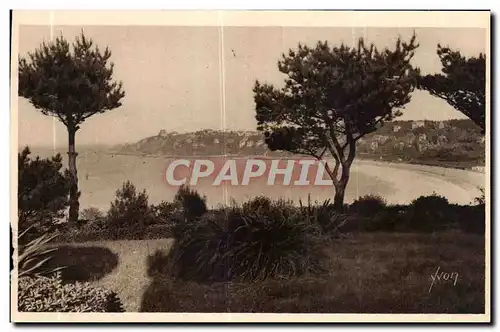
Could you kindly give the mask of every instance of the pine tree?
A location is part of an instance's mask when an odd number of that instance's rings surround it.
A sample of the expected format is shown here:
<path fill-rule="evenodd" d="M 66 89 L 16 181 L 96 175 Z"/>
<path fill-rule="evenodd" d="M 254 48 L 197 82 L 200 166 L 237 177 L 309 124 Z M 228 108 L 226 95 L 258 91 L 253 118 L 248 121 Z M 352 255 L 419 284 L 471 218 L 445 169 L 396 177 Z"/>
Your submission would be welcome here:
<path fill-rule="evenodd" d="M 386 49 L 380 51 L 372 44 L 368 47 L 361 38 L 356 47 L 350 47 L 343 44 L 332 48 L 327 42 L 320 42 L 313 48 L 299 44 L 297 50 L 289 50 L 288 55 L 283 54 L 278 64 L 278 70 L 286 76 L 284 87 L 280 89 L 268 84 L 255 83 L 254 92 L 258 130 L 264 133 L 266 143 L 269 149 L 309 155 L 321 160 L 328 152 L 334 160 L 333 169 L 327 160 L 323 160 L 326 170 L 335 185 L 334 206 L 341 211 L 343 207 L 345 189 L 349 180 L 351 166 L 356 155 L 356 142 L 365 135 L 374 131 L 384 123 L 401 114 L 401 110 L 409 102 L 417 80 L 418 70 L 413 68 L 410 62 L 418 45 L 414 34 L 409 43 L 403 42 L 398 38 L 394 50 Z"/>
<path fill-rule="evenodd" d="M 41 234 L 51 230 L 57 220 L 63 216 L 63 211 L 68 207 L 68 199 L 70 184 L 68 171 L 61 172 L 62 166 L 62 156 L 58 154 L 51 158 L 43 159 L 37 156 L 35 159 L 30 158 L 31 150 L 26 146 L 22 152 L 18 154 L 18 227 L 19 234 L 31 227 L 31 234 Z"/>
<path fill-rule="evenodd" d="M 459 51 L 454 51 L 447 47 L 443 47 L 438 44 L 437 53 L 440 59 L 442 66 L 442 74 L 426 75 L 419 79 L 419 88 L 426 90 L 432 95 L 443 99 L 450 105 L 468 117 L 479 126 L 484 134 L 485 130 L 485 82 L 486 56 L 481 53 L 477 57 L 464 58 Z"/>
<path fill-rule="evenodd" d="M 102 53 L 98 46 L 93 47 L 93 41 L 85 37 L 83 32 L 76 39 L 71 48 L 69 43 L 61 36 L 53 42 L 43 42 L 39 48 L 25 58 L 19 58 L 19 96 L 27 98 L 34 107 L 45 115 L 54 116 L 67 127 L 68 135 L 68 143 L 69 171 L 71 178 L 69 221 L 74 223 L 78 220 L 79 210 L 79 194 L 76 161 L 75 140 L 76 132 L 80 129 L 80 125 L 89 117 L 121 106 L 121 101 L 125 94 L 122 88 L 122 83 L 113 82 L 113 63 L 107 64 L 112 52 L 107 47 Z"/>

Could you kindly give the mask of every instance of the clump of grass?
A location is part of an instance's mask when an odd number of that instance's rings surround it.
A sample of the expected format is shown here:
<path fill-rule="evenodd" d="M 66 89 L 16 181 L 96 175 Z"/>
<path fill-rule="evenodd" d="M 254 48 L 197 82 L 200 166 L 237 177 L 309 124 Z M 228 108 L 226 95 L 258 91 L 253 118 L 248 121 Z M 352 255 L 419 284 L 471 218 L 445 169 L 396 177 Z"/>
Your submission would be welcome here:
<path fill-rule="evenodd" d="M 283 201 L 278 201 L 259 209 L 250 209 L 248 204 L 243 207 L 234 206 L 206 214 L 197 220 L 180 224 L 175 232 L 177 238 L 170 254 L 170 271 L 173 276 L 188 280 L 203 281 L 230 281 L 234 280 L 253 281 L 269 278 L 288 278 L 322 271 L 322 255 L 321 243 L 323 238 L 318 226 L 305 220 L 298 209 Z"/>
<path fill-rule="evenodd" d="M 52 234 L 52 235 L 45 233 L 26 243 L 22 241 L 31 228 L 31 227 L 20 233 L 18 237 L 19 248 L 18 261 L 18 276 L 23 277 L 27 276 L 34 277 L 50 275 L 64 268 L 65 267 L 60 267 L 52 268 L 48 267 L 48 261 L 52 259 L 54 255 L 50 255 L 57 249 L 55 248 L 48 247 L 49 243 L 59 235 L 57 234 Z"/>
<path fill-rule="evenodd" d="M 330 199 L 326 199 L 321 203 L 315 201 L 315 204 L 311 204 L 311 200 L 309 195 L 307 205 L 304 205 L 301 200 L 299 201 L 300 207 L 300 212 L 303 218 L 307 223 L 317 225 L 324 234 L 333 235 L 339 235 L 351 220 L 347 215 L 338 212 L 335 208 Z"/>

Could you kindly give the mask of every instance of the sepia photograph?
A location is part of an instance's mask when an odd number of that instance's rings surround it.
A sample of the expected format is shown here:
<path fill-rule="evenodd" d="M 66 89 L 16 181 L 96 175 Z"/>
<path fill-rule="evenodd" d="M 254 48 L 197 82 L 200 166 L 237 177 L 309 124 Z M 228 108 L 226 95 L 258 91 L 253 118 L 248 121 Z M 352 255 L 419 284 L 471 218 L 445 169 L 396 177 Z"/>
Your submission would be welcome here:
<path fill-rule="evenodd" d="M 490 277 L 490 12 L 276 11 L 128 11 L 14 11 L 11 29 L 11 226 L 12 232 L 11 321 L 20 322 L 491 322 Z"/>

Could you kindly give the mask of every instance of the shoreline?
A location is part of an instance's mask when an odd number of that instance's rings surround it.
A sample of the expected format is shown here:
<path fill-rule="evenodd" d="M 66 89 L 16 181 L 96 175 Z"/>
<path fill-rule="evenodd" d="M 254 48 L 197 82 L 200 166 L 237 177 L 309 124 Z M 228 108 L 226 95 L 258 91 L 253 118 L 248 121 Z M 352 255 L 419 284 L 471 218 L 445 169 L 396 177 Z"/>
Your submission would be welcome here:
<path fill-rule="evenodd" d="M 310 156 L 304 155 L 297 155 L 297 157 L 289 156 L 250 155 L 229 154 L 211 155 L 172 155 L 150 154 L 126 153 L 122 152 L 102 151 L 106 154 L 122 156 L 129 156 L 146 158 L 183 159 L 223 158 L 242 159 L 248 159 L 252 158 L 261 159 L 276 159 L 311 158 Z M 430 161 L 426 163 L 409 162 L 404 160 L 403 161 L 389 160 L 382 160 L 374 158 L 368 158 L 358 157 L 354 159 L 354 163 L 359 162 L 366 162 L 394 165 L 409 165 L 433 167 L 451 169 L 455 169 L 485 173 L 485 162 L 479 163 L 474 163 L 474 165 L 469 167 L 463 167 L 447 165 L 444 163 L 439 165 L 439 161 Z"/>

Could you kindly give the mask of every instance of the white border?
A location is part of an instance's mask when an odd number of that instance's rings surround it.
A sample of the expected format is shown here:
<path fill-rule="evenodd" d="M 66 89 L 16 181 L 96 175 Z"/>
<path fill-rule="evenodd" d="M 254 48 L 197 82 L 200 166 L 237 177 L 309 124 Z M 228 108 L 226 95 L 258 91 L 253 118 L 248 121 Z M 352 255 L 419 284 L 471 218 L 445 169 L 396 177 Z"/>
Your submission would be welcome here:
<path fill-rule="evenodd" d="M 296 11 L 280 12 L 243 12 L 239 11 L 223 12 L 214 11 L 176 12 L 129 12 L 61 11 L 52 12 L 53 24 L 62 25 L 124 25 L 196 25 L 257 26 L 275 25 L 282 26 L 379 26 L 440 27 L 482 27 L 487 29 L 489 42 L 489 12 L 372 12 L 300 12 Z M 302 314 L 298 315 L 280 314 L 222 314 L 158 313 L 92 314 L 55 314 L 41 313 L 33 314 L 12 312 L 14 321 L 51 322 L 183 322 L 305 322 L 405 322 L 485 322 L 490 320 L 490 310 L 489 295 L 486 300 L 487 313 L 483 315 L 463 315 L 419 314 L 415 315 L 321 314 Z M 14 19 L 12 59 L 17 59 L 17 45 L 16 40 L 18 24 L 34 24 L 47 25 L 51 16 L 49 11 L 14 13 Z M 12 98 L 11 139 L 11 146 L 17 146 L 17 98 Z M 16 151 L 11 149 L 11 189 L 15 189 L 17 176 Z M 11 202 L 11 220 L 15 220 L 16 203 L 14 198 Z M 17 61 L 12 61 L 14 84 L 17 76 L 16 71 Z M 489 262 L 490 250 L 487 246 L 486 261 Z M 489 264 L 487 264 L 487 286 L 489 283 Z M 489 171 L 487 167 L 487 189 L 489 189 Z M 490 239 L 488 226 L 486 240 Z M 17 96 L 17 91 L 12 91 L 12 96 Z M 487 154 L 487 165 L 491 159 Z M 486 52 L 489 56 L 489 43 Z M 11 191 L 9 197 L 16 195 Z M 5 136 L 7 131 L 1 131 Z"/>

